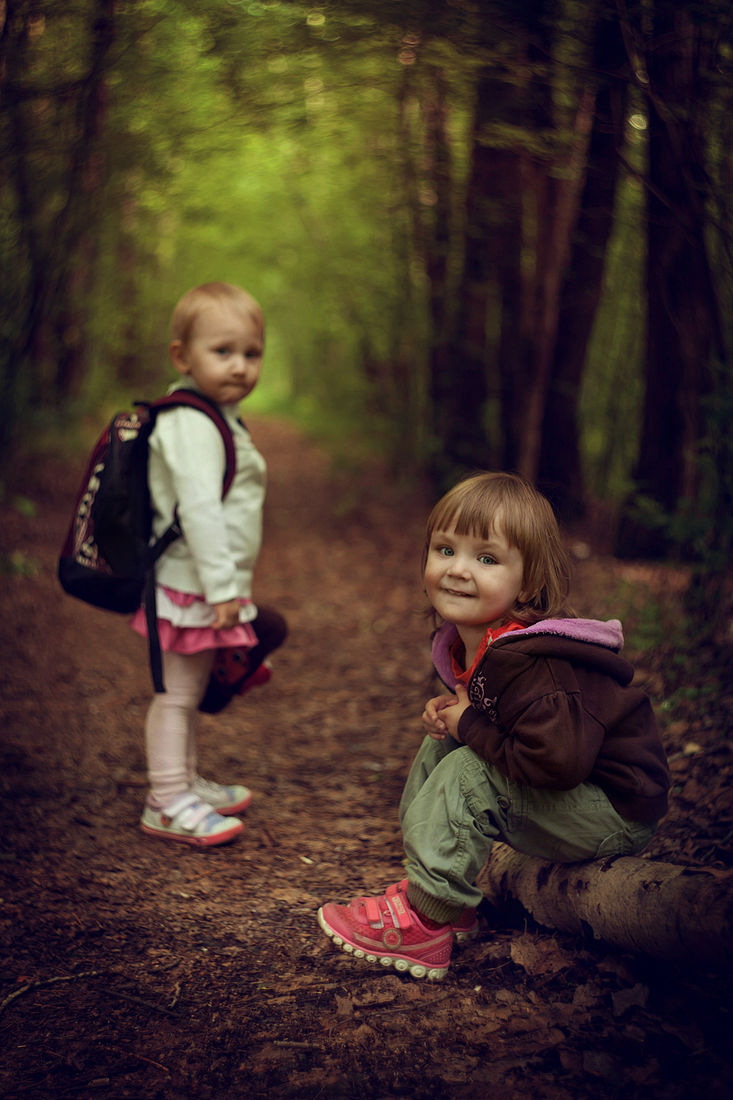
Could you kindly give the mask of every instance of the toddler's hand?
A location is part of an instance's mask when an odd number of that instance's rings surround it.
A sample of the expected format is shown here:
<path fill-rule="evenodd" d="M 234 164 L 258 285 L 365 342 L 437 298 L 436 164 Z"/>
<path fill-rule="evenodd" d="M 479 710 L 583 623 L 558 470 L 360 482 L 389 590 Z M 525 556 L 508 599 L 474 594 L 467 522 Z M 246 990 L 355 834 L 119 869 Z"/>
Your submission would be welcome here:
<path fill-rule="evenodd" d="M 458 701 L 454 695 L 442 695 L 428 700 L 422 715 L 422 722 L 427 735 L 436 740 L 443 740 L 447 736 L 448 728 L 439 713 L 447 708 L 455 705 Z"/>
<path fill-rule="evenodd" d="M 214 630 L 227 629 L 238 625 L 239 621 L 239 613 L 240 605 L 238 599 L 234 599 L 213 606 L 216 617 L 212 625 Z"/>

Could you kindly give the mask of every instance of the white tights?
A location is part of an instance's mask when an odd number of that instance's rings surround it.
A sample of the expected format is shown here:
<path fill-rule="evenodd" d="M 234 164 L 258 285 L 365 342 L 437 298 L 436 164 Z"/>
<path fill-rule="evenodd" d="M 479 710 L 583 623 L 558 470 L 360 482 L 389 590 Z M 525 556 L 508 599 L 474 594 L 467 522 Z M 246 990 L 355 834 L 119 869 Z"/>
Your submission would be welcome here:
<path fill-rule="evenodd" d="M 166 691 L 153 697 L 146 717 L 145 732 L 149 786 L 148 803 L 157 808 L 164 807 L 178 795 L 188 790 L 196 774 L 197 764 L 196 740 L 198 707 L 208 683 L 214 659 L 214 649 L 188 655 L 163 652 L 163 672 Z"/>

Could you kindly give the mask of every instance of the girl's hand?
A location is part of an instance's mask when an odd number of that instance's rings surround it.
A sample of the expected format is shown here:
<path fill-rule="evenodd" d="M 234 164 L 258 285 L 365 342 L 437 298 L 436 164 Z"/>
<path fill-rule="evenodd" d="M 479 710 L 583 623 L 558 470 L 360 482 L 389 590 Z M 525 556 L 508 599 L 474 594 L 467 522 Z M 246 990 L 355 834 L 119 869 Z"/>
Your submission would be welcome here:
<path fill-rule="evenodd" d="M 216 617 L 212 625 L 214 630 L 227 629 L 238 625 L 240 605 L 237 599 L 214 605 L 213 607 Z"/>
<path fill-rule="evenodd" d="M 455 705 L 458 700 L 454 695 L 442 695 L 431 699 L 426 704 L 422 716 L 422 723 L 427 734 L 435 740 L 443 740 L 447 735 L 448 729 L 441 715 L 446 709 Z"/>
<path fill-rule="evenodd" d="M 428 701 L 422 716 L 423 725 L 429 736 L 436 740 L 443 740 L 448 734 L 459 742 L 458 729 L 459 720 L 466 708 L 470 705 L 466 689 L 461 685 L 456 685 L 456 695 L 445 695 L 436 697 Z"/>
<path fill-rule="evenodd" d="M 447 731 L 457 742 L 461 740 L 458 733 L 458 726 L 460 719 L 464 712 L 470 705 L 467 690 L 463 685 L 459 684 L 456 687 L 456 694 L 455 705 L 445 710 L 443 717 Z"/>

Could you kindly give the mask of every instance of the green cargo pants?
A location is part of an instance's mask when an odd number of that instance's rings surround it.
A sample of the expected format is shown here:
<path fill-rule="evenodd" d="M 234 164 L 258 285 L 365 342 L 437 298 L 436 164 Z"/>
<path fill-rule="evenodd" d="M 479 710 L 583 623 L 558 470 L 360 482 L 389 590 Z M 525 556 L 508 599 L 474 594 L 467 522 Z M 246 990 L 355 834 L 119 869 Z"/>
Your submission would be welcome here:
<path fill-rule="evenodd" d="M 426 736 L 408 775 L 399 808 L 406 857 L 410 901 L 425 916 L 445 923 L 455 920 L 466 907 L 476 907 L 483 896 L 473 882 L 486 861 L 493 842 L 499 840 L 524 853 L 559 862 L 571 862 L 637 852 L 644 848 L 655 832 L 655 827 L 629 821 L 620 816 L 600 787 L 586 781 L 570 791 L 538 790 L 509 780 L 469 748 L 448 737 L 441 742 Z"/>

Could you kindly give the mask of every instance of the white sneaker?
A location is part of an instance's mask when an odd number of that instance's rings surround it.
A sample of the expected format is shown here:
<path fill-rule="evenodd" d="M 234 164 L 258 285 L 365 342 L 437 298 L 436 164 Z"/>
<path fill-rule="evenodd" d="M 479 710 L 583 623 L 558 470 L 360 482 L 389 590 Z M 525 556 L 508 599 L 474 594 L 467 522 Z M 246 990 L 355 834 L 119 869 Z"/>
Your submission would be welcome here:
<path fill-rule="evenodd" d="M 215 809 L 217 813 L 225 816 L 242 812 L 249 806 L 252 800 L 252 792 L 244 786 L 240 785 L 225 786 L 196 775 L 192 781 L 190 789 L 192 793 Z"/>
<path fill-rule="evenodd" d="M 146 805 L 143 811 L 140 824 L 145 834 L 184 842 L 195 846 L 206 847 L 226 843 L 232 840 L 242 832 L 244 827 L 242 821 L 225 817 L 216 812 L 214 808 L 191 791 L 186 791 L 162 809 L 155 809 Z"/>

